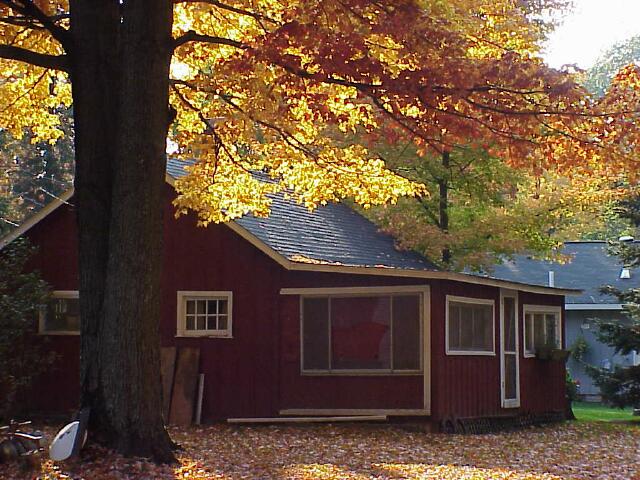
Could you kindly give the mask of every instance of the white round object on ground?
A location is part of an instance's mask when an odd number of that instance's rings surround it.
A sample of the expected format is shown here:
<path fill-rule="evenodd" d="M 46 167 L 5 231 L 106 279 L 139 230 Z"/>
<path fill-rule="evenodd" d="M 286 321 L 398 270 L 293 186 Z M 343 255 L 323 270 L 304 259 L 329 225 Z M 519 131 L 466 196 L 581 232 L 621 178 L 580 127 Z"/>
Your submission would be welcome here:
<path fill-rule="evenodd" d="M 52 460 L 57 461 L 65 460 L 71 456 L 75 442 L 76 437 L 78 433 L 79 421 L 74 421 L 61 429 L 51 443 L 49 450 L 49 456 Z"/>

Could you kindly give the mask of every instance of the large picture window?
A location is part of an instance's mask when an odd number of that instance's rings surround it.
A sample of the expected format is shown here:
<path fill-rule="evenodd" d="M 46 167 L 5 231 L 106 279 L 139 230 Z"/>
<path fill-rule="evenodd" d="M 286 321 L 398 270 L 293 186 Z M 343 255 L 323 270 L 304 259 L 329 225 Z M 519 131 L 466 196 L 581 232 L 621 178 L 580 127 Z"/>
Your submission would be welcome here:
<path fill-rule="evenodd" d="M 561 348 L 561 336 L 560 307 L 543 306 L 535 305 L 525 305 L 524 308 L 525 356 L 530 357 L 535 356 L 536 350 L 541 347 Z"/>
<path fill-rule="evenodd" d="M 64 335 L 77 335 L 80 331 L 80 317 L 79 296 L 77 291 L 54 291 L 49 302 L 41 310 L 39 325 L 39 332 L 43 334 Z"/>
<path fill-rule="evenodd" d="M 446 353 L 450 355 L 494 355 L 494 345 L 494 300 L 447 296 L 446 331 Z"/>
<path fill-rule="evenodd" d="M 232 292 L 184 291 L 178 291 L 178 309 L 177 328 L 178 336 L 232 337 Z"/>
<path fill-rule="evenodd" d="M 302 370 L 308 372 L 345 372 L 354 371 L 389 372 L 418 372 L 422 369 L 421 360 L 421 294 L 404 294 L 384 295 L 302 297 Z"/>

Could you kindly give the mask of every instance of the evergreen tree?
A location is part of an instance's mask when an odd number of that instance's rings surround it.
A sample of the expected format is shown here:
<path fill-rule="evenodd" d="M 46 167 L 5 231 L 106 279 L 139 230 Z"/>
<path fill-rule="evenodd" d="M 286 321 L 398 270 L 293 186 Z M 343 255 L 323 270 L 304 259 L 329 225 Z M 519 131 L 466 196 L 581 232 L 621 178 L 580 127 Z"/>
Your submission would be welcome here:
<path fill-rule="evenodd" d="M 598 338 L 604 343 L 614 348 L 616 353 L 627 355 L 633 352 L 640 352 L 640 289 L 632 288 L 623 291 L 607 285 L 603 291 L 616 297 L 623 306 L 623 311 L 628 317 L 628 322 L 599 322 Z M 640 365 L 626 366 L 615 365 L 611 371 L 595 367 L 589 367 L 588 370 L 599 387 L 605 401 L 621 408 L 628 406 L 640 407 Z M 611 249 L 620 257 L 626 267 L 632 268 L 640 266 L 640 244 L 633 242 L 618 242 Z M 640 225 L 640 197 L 623 203 L 624 215 L 634 223 L 636 227 Z"/>

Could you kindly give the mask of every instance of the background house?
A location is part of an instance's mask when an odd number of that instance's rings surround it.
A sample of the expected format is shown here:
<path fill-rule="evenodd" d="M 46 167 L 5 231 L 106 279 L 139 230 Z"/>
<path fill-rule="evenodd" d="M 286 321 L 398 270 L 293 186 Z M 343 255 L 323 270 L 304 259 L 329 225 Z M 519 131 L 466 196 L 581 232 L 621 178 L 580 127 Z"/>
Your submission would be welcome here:
<path fill-rule="evenodd" d="M 381 233 L 376 226 L 343 204 L 330 204 L 313 211 L 276 195 L 269 218 L 247 216 L 226 224 L 199 228 L 193 215 L 174 218 L 172 181 L 184 173 L 181 162 L 168 162 L 164 223 L 162 293 L 160 328 L 162 347 L 199 348 L 199 371 L 205 375 L 202 417 L 205 422 L 242 417 L 270 417 L 296 415 L 376 415 L 421 417 L 438 426 L 449 420 L 503 416 L 562 414 L 565 404 L 565 363 L 536 359 L 534 339 L 541 338 L 559 348 L 563 347 L 564 296 L 574 291 L 444 271 L 415 253 L 395 249 L 394 239 Z M 19 235 L 26 235 L 40 250 L 32 264 L 54 288 L 54 304 L 41 319 L 39 333 L 50 340 L 47 345 L 59 354 L 59 362 L 38 383 L 43 395 L 32 395 L 41 408 L 58 411 L 74 407 L 78 397 L 78 278 L 75 211 L 71 191 L 66 198 L 44 211 L 0 243 L 0 248 Z"/>
<path fill-rule="evenodd" d="M 579 339 L 583 339 L 589 347 L 583 358 L 583 362 L 609 369 L 613 364 L 632 365 L 640 364 L 640 355 L 636 353 L 624 356 L 615 354 L 612 348 L 599 342 L 596 336 L 597 327 L 592 319 L 625 321 L 621 306 L 615 297 L 602 294 L 599 289 L 604 285 L 611 285 L 621 290 L 640 287 L 640 272 L 625 268 L 617 257 L 607 253 L 607 243 L 600 241 L 576 241 L 565 243 L 562 253 L 570 257 L 570 261 L 563 264 L 545 261 L 535 260 L 523 255 L 496 267 L 492 273 L 494 277 L 543 285 L 553 285 L 561 287 L 579 289 L 583 291 L 579 296 L 566 296 L 566 345 L 570 348 Z M 582 363 L 570 357 L 567 367 L 574 379 L 579 381 L 581 395 L 588 400 L 600 400 L 599 390 L 586 372 Z"/>

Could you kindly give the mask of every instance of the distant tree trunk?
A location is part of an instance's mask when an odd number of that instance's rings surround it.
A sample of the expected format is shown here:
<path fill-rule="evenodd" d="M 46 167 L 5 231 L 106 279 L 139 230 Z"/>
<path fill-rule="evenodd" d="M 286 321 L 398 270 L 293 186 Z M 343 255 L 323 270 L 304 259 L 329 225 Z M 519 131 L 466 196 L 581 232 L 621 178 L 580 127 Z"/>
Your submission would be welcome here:
<path fill-rule="evenodd" d="M 442 153 L 442 159 L 443 175 L 438 179 L 439 195 L 439 225 L 440 229 L 443 233 L 448 234 L 449 226 L 449 202 L 448 198 L 449 188 L 449 182 L 450 154 L 447 150 Z M 441 256 L 442 262 L 447 266 L 451 263 L 451 252 L 448 246 L 442 249 Z"/>
<path fill-rule="evenodd" d="M 172 2 L 168 0 L 144 0 L 122 4 L 106 0 L 96 2 L 70 1 L 71 27 L 74 49 L 71 53 L 77 170 L 75 182 L 78 219 L 82 332 L 81 341 L 82 405 L 91 407 L 90 433 L 101 442 L 125 454 L 152 457 L 159 461 L 173 461 L 172 445 L 162 421 L 159 347 L 159 317 L 163 195 L 166 158 L 165 145 L 169 122 L 168 83 L 171 46 Z"/>

